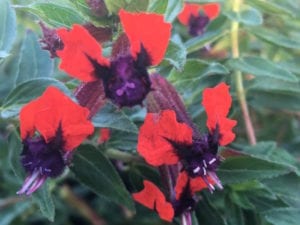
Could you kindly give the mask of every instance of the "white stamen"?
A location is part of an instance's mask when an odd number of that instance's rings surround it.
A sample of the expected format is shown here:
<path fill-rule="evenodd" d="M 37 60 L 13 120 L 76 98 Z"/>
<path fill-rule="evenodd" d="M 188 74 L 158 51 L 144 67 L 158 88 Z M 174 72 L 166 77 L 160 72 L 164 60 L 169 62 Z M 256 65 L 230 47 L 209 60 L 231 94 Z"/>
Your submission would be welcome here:
<path fill-rule="evenodd" d="M 202 167 L 204 175 L 206 176 L 207 173 L 205 167 Z"/>
<path fill-rule="evenodd" d="M 30 175 L 26 178 L 24 183 L 22 187 L 17 193 L 18 194 L 24 194 L 33 183 L 35 182 L 39 175 L 39 173 L 40 172 L 36 171 L 34 173 Z"/>
<path fill-rule="evenodd" d="M 199 166 L 197 167 L 193 170 L 194 173 L 198 173 L 200 171 L 200 167 Z"/>
<path fill-rule="evenodd" d="M 205 167 L 206 169 L 207 165 L 205 160 L 203 160 L 204 167 Z"/>
<path fill-rule="evenodd" d="M 213 164 L 216 160 L 216 158 L 214 158 L 210 160 L 209 163 L 209 164 Z"/>

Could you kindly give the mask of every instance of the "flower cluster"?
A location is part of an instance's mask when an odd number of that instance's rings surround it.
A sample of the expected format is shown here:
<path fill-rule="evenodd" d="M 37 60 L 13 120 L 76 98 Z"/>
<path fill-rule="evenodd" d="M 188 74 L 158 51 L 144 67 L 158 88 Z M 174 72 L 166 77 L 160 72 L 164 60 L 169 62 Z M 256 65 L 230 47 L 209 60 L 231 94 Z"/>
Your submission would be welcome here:
<path fill-rule="evenodd" d="M 216 170 L 220 162 L 220 157 L 217 155 L 219 146 L 224 146 L 232 142 L 236 136 L 231 129 L 236 125 L 236 121 L 227 118 L 232 101 L 229 92 L 229 87 L 225 83 L 221 83 L 213 88 L 206 88 L 203 92 L 203 99 L 202 104 L 205 109 L 207 116 L 207 123 L 208 133 L 199 135 L 199 133 L 194 126 L 188 122 L 179 121 L 181 111 L 175 105 L 174 109 L 165 109 L 159 112 L 148 113 L 142 126 L 139 133 L 138 144 L 138 151 L 150 165 L 158 167 L 168 166 L 171 171 L 176 178 L 175 183 L 171 188 L 175 191 L 169 198 L 169 206 L 160 211 L 160 209 L 149 204 L 155 200 L 148 198 L 150 192 L 158 192 L 158 190 L 148 183 L 145 183 L 145 188 L 139 193 L 134 195 L 135 199 L 142 204 L 157 211 L 162 219 L 171 221 L 173 217 L 171 215 L 179 215 L 193 208 L 196 202 L 194 196 L 195 192 L 207 188 L 211 191 L 215 190 L 214 185 L 222 188 L 221 183 L 216 174 Z M 156 204 L 165 204 L 165 199 L 161 197 L 157 197 Z"/>
<path fill-rule="evenodd" d="M 119 107 L 141 105 L 146 98 L 148 112 L 140 129 L 137 148 L 140 155 L 152 166 L 159 167 L 162 172 L 162 179 L 169 180 L 168 193 L 167 197 L 153 182 L 145 180 L 143 190 L 133 194 L 134 200 L 157 212 L 163 220 L 171 221 L 173 217 L 190 211 L 195 205 L 197 201 L 195 193 L 207 188 L 212 192 L 216 186 L 222 189 L 222 185 L 216 174 L 216 170 L 221 161 L 218 152 L 219 146 L 224 146 L 234 141 L 235 135 L 232 131 L 237 122 L 227 118 L 232 101 L 229 92 L 229 86 L 224 83 L 204 90 L 202 103 L 207 115 L 207 133 L 200 133 L 189 117 L 182 102 L 174 87 L 158 74 L 149 74 L 148 68 L 159 64 L 163 59 L 171 34 L 171 24 L 164 21 L 163 15 L 150 13 L 131 13 L 122 9 L 118 12 L 123 31 L 112 45 L 110 57 L 103 55 L 103 45 L 95 35 L 97 28 L 90 24 L 84 25 L 74 24 L 71 29 L 64 28 L 50 29 L 41 23 L 44 37 L 41 41 L 45 49 L 50 51 L 52 57 L 60 57 L 60 69 L 82 82 L 74 93 L 78 103 L 75 102 L 55 87 L 49 87 L 42 96 L 24 106 L 20 113 L 20 131 L 23 144 L 23 150 L 21 156 L 21 162 L 27 174 L 27 178 L 18 194 L 31 194 L 41 186 L 48 177 L 54 178 L 61 175 L 71 158 L 73 150 L 83 142 L 87 137 L 93 133 L 94 128 L 90 120 L 100 107 L 105 103 L 105 99 L 109 99 Z M 203 33 L 207 23 L 219 14 L 219 4 L 200 5 L 192 4 L 186 4 L 184 9 L 178 18 L 181 23 L 188 25 L 190 34 L 195 36 Z M 97 143 L 104 143 L 111 137 L 109 128 L 100 129 L 100 136 Z M 92 8 L 98 8 L 94 5 L 104 1 L 88 1 Z"/>

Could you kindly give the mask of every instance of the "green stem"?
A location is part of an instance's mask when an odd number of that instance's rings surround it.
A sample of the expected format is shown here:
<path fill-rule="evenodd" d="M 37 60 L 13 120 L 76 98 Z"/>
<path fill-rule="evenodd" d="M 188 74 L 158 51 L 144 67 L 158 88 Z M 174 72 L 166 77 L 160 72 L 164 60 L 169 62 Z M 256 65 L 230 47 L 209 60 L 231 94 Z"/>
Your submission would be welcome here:
<path fill-rule="evenodd" d="M 106 152 L 105 152 L 108 158 L 113 159 L 119 160 L 125 162 L 137 162 L 141 163 L 145 161 L 140 157 L 136 155 L 135 155 L 125 152 L 109 148 L 111 149 L 107 149 Z"/>
<path fill-rule="evenodd" d="M 236 89 L 239 102 L 243 115 L 243 117 L 246 129 L 248 140 L 251 145 L 255 145 L 256 143 L 256 139 L 255 134 L 250 115 L 249 116 L 249 111 L 246 100 L 246 95 L 243 83 L 243 79 L 241 71 L 236 70 L 238 71 L 235 71 L 235 75 Z M 231 35 L 232 57 L 235 58 L 239 58 L 240 54 L 239 49 L 239 22 L 235 21 L 232 21 L 231 26 Z M 242 2 L 241 0 L 233 0 L 232 3 L 232 10 L 237 13 L 239 13 Z"/>

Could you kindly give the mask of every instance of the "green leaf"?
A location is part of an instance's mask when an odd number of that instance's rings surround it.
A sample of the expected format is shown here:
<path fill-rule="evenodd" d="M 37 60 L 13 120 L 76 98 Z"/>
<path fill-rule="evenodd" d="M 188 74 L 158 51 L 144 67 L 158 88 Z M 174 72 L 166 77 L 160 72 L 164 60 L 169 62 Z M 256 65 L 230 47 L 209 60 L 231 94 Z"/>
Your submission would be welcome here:
<path fill-rule="evenodd" d="M 219 225 L 225 225 L 226 223 L 220 212 L 218 210 L 212 203 L 207 196 L 203 194 L 202 197 L 201 201 L 198 202 L 195 211 L 196 211 L 196 215 L 198 219 L 201 223 L 200 224 Z"/>
<path fill-rule="evenodd" d="M 38 2 L 27 6 L 21 7 L 24 9 L 39 17 L 40 19 L 49 24 L 55 27 L 69 27 L 69 28 L 74 24 L 82 24 L 86 22 L 84 18 L 76 10 L 71 7 L 69 7 L 66 5 L 61 5 L 53 3 L 47 2 Z"/>
<path fill-rule="evenodd" d="M 10 165 L 16 176 L 19 182 L 21 188 L 21 184 L 25 179 L 25 174 L 24 170 L 21 165 L 20 158 L 21 152 L 23 147 L 22 144 L 21 140 L 16 130 L 13 130 L 10 134 L 8 138 L 9 159 Z M 36 203 L 38 204 L 41 211 L 43 215 L 44 216 L 51 221 L 54 221 L 55 211 L 55 207 L 51 196 L 46 182 L 38 191 L 33 194 L 33 198 Z"/>
<path fill-rule="evenodd" d="M 284 35 L 278 31 L 275 31 L 268 29 L 264 28 L 261 28 L 249 29 L 250 32 L 259 38 L 263 40 L 276 45 L 279 46 L 292 49 L 300 49 L 300 41 L 292 37 L 289 37 Z"/>
<path fill-rule="evenodd" d="M 275 177 L 290 172 L 292 169 L 289 167 L 284 165 L 269 161 L 253 157 L 247 156 L 240 156 L 228 158 L 222 163 L 217 173 L 221 180 L 223 184 L 227 184 L 238 183 L 253 180 L 260 180 Z"/>
<path fill-rule="evenodd" d="M 254 90 L 256 91 L 249 91 L 248 96 L 251 96 L 248 101 L 252 106 L 260 108 L 267 108 L 284 110 L 299 111 L 300 109 L 300 96 L 298 95 L 286 94 L 281 94 L 269 92 Z"/>
<path fill-rule="evenodd" d="M 299 80 L 298 79 L 295 75 L 288 71 L 282 68 L 277 64 L 271 61 L 259 57 L 249 56 L 250 57 L 245 57 L 237 59 L 233 59 L 229 60 L 228 65 L 233 69 L 237 70 L 257 76 L 267 77 L 285 81 L 297 82 Z"/>
<path fill-rule="evenodd" d="M 151 12 L 152 12 L 160 14 L 164 14 L 167 8 L 169 0 L 163 0 L 165 1 L 157 0 L 153 0 L 149 2 L 148 10 L 146 11 Z"/>
<path fill-rule="evenodd" d="M 276 142 L 270 141 L 266 141 L 262 142 L 258 142 L 256 145 L 252 146 L 247 146 L 243 148 L 243 152 L 244 152 L 253 156 L 268 160 L 277 163 L 289 166 L 295 170 L 296 170 L 296 168 L 297 160 L 286 150 L 282 148 L 277 147 L 277 146 Z"/>
<path fill-rule="evenodd" d="M 41 188 L 33 194 L 33 198 L 36 203 L 37 205 L 38 203 L 41 212 L 46 218 L 52 222 L 54 222 L 55 214 L 55 206 L 50 191 L 49 192 L 48 182 L 45 182 Z"/>
<path fill-rule="evenodd" d="M 232 11 L 224 14 L 230 19 L 246 25 L 253 26 L 257 26 L 262 24 L 263 22 L 263 18 L 261 12 L 256 9 L 252 7 L 247 7 L 243 9 L 238 13 Z"/>
<path fill-rule="evenodd" d="M 92 121 L 95 127 L 104 127 L 111 128 L 115 129 L 132 133 L 136 133 L 138 132 L 138 128 L 136 126 L 130 119 L 127 115 L 115 106 L 113 104 L 107 103 L 92 119 Z"/>
<path fill-rule="evenodd" d="M 274 225 L 295 225 L 299 224 L 300 218 L 300 209 L 292 208 L 277 208 L 279 209 L 274 209 L 267 211 L 263 213 L 264 218 L 270 223 Z"/>
<path fill-rule="evenodd" d="M 184 44 L 186 48 L 188 53 L 191 53 L 197 51 L 202 48 L 206 45 L 215 41 L 223 36 L 227 34 L 228 31 L 221 29 L 217 29 L 219 30 L 210 30 L 212 31 L 207 30 L 203 35 L 195 37 L 190 39 L 186 42 Z"/>
<path fill-rule="evenodd" d="M 293 11 L 292 11 L 286 7 L 283 6 L 274 2 L 275 1 L 267 0 L 250 0 L 252 1 L 247 1 L 248 4 L 252 5 L 257 8 L 264 12 L 273 14 L 277 15 L 281 15 L 283 14 L 291 16 L 295 16 L 294 15 Z"/>
<path fill-rule="evenodd" d="M 98 150 L 94 147 L 90 145 L 81 145 L 77 150 L 74 155 L 73 162 L 71 168 L 78 180 L 84 184 L 100 196 L 114 202 L 125 206 L 130 210 L 134 211 L 134 205 L 132 199 L 130 195 L 115 169 L 108 159 L 104 156 L 102 152 Z"/>
<path fill-rule="evenodd" d="M 292 198 L 296 201 L 300 202 L 300 192 L 299 194 L 300 186 L 300 177 L 295 173 L 289 173 L 275 178 L 263 180 L 262 183 L 268 187 L 272 192 L 277 194 L 279 196 L 286 196 Z"/>
<path fill-rule="evenodd" d="M 181 11 L 183 7 L 183 0 L 168 0 L 168 3 L 167 8 L 165 14 L 165 19 L 166 21 L 171 23 L 175 20 L 177 16 Z"/>
<path fill-rule="evenodd" d="M 53 60 L 51 60 L 48 52 L 41 49 L 38 39 L 35 33 L 31 31 L 27 31 L 25 39 L 23 40 L 21 49 L 19 55 L 18 70 L 16 76 L 16 84 L 18 84 L 28 80 L 40 77 L 49 77 L 53 70 Z"/>
<path fill-rule="evenodd" d="M 182 43 L 178 41 L 176 42 L 171 40 L 169 43 L 166 53 L 165 57 L 164 59 L 170 63 L 172 65 L 178 70 L 182 70 L 182 69 L 186 62 L 186 57 L 187 53 L 185 47 Z"/>
<path fill-rule="evenodd" d="M 252 80 L 251 84 L 249 85 L 248 90 L 255 91 L 259 90 L 260 91 L 266 91 L 274 93 L 283 93 L 299 95 L 300 93 L 300 82 L 282 81 L 283 80 L 267 77 L 256 77 L 256 78 Z"/>
<path fill-rule="evenodd" d="M 137 12 L 142 11 L 146 11 L 148 7 L 149 1 L 150 0 L 104 0 L 106 6 L 110 14 L 118 14 L 119 10 L 121 9 L 125 9 L 129 11 Z"/>
<path fill-rule="evenodd" d="M 218 74 L 219 75 L 224 75 L 229 74 L 229 71 L 224 66 L 219 63 L 215 62 L 209 63 L 201 60 L 193 59 L 188 59 L 182 71 L 178 71 L 174 69 L 172 69 L 168 78 L 174 85 L 179 86 L 185 86 L 192 83 L 198 82 L 204 77 Z"/>
<path fill-rule="evenodd" d="M 16 26 L 16 15 L 14 10 L 11 6 L 8 0 L 1 0 L 0 3 L 0 52 L 2 52 L 0 58 L 3 58 L 6 54 L 6 57 L 9 51 L 10 51 L 16 36 L 17 27 Z"/>
<path fill-rule="evenodd" d="M 70 93 L 67 87 L 61 82 L 55 79 L 49 78 L 37 78 L 35 79 L 29 80 L 25 82 L 20 84 L 14 89 L 11 92 L 4 101 L 2 106 L 1 109 L 1 117 L 4 118 L 8 118 L 16 116 L 19 112 L 22 106 L 32 100 L 40 96 L 48 86 L 54 86 L 66 93 Z"/>

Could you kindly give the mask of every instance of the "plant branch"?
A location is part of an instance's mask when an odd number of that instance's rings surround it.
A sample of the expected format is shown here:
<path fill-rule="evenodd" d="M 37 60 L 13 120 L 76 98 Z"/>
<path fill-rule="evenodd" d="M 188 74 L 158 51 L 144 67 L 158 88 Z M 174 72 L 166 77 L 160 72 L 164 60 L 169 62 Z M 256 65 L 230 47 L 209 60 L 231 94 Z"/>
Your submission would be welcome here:
<path fill-rule="evenodd" d="M 70 206 L 76 208 L 80 214 L 86 218 L 94 225 L 107 225 L 107 224 L 84 200 L 75 195 L 69 186 L 65 185 L 61 188 L 60 193 L 62 196 Z"/>
<path fill-rule="evenodd" d="M 111 149 L 107 149 L 105 152 L 108 158 L 113 159 L 119 160 L 125 162 L 136 162 L 141 163 L 145 161 L 140 157 L 141 156 L 131 154 L 126 152 L 125 152 L 110 148 Z"/>
<path fill-rule="evenodd" d="M 254 130 L 246 100 L 246 95 L 243 83 L 243 79 L 241 71 L 236 70 L 238 71 L 235 71 L 235 75 L 236 89 L 239 102 L 242 112 L 245 125 L 247 134 L 248 140 L 251 145 L 255 145 L 256 143 L 256 139 Z M 239 58 L 240 54 L 239 49 L 239 22 L 235 21 L 232 21 L 231 26 L 231 35 L 232 57 L 235 58 Z M 242 1 L 240 0 L 233 0 L 232 3 L 232 8 L 234 12 L 239 13 Z"/>

